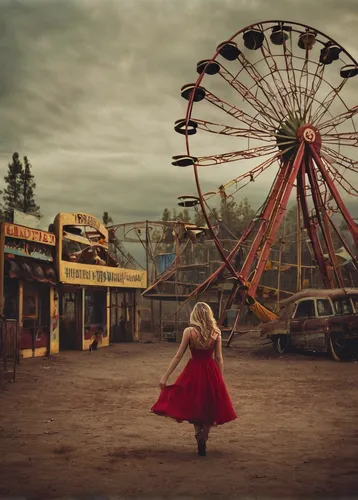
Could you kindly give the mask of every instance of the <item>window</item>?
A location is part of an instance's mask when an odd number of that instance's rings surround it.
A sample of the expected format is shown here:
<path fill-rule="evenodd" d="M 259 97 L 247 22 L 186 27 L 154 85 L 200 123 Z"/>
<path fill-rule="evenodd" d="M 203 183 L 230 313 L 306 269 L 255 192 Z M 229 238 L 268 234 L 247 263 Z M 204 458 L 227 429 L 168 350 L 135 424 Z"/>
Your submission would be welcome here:
<path fill-rule="evenodd" d="M 23 292 L 23 318 L 37 318 L 38 314 L 38 292 L 34 286 L 30 283 L 24 281 Z"/>
<path fill-rule="evenodd" d="M 340 315 L 351 314 L 353 313 L 352 306 L 348 298 L 339 298 L 334 300 L 333 299 L 334 309 L 336 314 Z"/>
<path fill-rule="evenodd" d="M 65 319 L 68 321 L 76 321 L 76 297 L 75 293 L 71 293 L 67 292 L 63 294 L 62 300 L 60 303 L 60 315 Z"/>
<path fill-rule="evenodd" d="M 305 300 L 300 302 L 297 306 L 296 312 L 294 317 L 297 318 L 310 317 L 314 317 L 315 313 L 314 300 L 310 299 L 311 300 Z"/>
<path fill-rule="evenodd" d="M 333 315 L 333 312 L 331 304 L 329 300 L 327 299 L 317 299 L 317 308 L 318 316 L 329 316 Z"/>
<path fill-rule="evenodd" d="M 86 290 L 85 295 L 85 325 L 103 324 L 104 326 L 106 323 L 106 291 L 98 291 Z"/>

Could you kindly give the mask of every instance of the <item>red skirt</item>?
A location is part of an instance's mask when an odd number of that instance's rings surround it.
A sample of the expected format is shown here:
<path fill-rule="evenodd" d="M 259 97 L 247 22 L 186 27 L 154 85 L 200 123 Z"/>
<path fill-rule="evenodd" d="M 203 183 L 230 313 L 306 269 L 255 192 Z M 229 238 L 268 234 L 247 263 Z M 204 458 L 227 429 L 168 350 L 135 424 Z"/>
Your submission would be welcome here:
<path fill-rule="evenodd" d="M 212 351 L 192 349 L 192 357 L 188 362 L 183 371 L 174 384 L 167 386 L 161 390 L 160 396 L 152 408 L 152 412 L 158 415 L 172 418 L 179 422 L 185 421 L 197 425 L 220 425 L 235 420 L 237 416 L 234 410 L 224 381 L 220 371 L 216 363 L 212 357 Z"/>

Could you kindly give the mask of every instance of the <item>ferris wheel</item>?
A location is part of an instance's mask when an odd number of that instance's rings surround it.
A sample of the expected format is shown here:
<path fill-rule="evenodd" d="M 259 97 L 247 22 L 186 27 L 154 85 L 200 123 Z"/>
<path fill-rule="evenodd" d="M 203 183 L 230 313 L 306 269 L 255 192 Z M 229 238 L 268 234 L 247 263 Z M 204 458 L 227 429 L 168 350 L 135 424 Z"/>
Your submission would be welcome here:
<path fill-rule="evenodd" d="M 344 287 L 344 281 L 334 247 L 333 234 L 350 256 L 356 269 L 358 265 L 354 249 L 339 230 L 332 214 L 339 213 L 354 244 L 358 246 L 358 231 L 347 205 L 358 196 L 358 131 L 356 97 L 358 93 L 358 64 L 343 46 L 320 31 L 304 24 L 284 21 L 263 21 L 239 30 L 229 40 L 219 43 L 213 57 L 197 62 L 197 81 L 182 86 L 181 95 L 188 102 L 185 117 L 176 121 L 174 130 L 185 137 L 185 154 L 173 156 L 173 166 L 193 168 L 198 196 L 187 196 L 182 202 L 183 206 L 200 206 L 207 224 L 223 261 L 222 266 L 192 293 L 198 293 L 215 279 L 224 268 L 229 270 L 236 284 L 233 289 L 231 301 L 239 289 L 247 298 L 254 297 L 290 200 L 295 194 L 300 227 L 309 240 L 313 257 L 325 287 Z M 242 188 L 256 181 L 263 203 L 255 218 L 249 223 L 230 252 L 225 251 L 211 221 L 210 213 L 222 197 L 233 198 L 242 196 Z M 234 266 L 234 257 L 245 242 L 251 240 L 241 267 Z M 220 187 L 212 190 L 214 182 L 229 174 L 234 177 L 225 183 L 219 181 Z"/>

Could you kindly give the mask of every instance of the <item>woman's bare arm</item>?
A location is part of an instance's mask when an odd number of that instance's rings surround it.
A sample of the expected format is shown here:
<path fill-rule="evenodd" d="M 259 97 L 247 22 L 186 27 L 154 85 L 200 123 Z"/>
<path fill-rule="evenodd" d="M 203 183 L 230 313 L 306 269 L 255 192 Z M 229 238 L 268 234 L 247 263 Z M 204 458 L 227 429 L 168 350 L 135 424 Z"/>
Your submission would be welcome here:
<path fill-rule="evenodd" d="M 215 349 L 215 360 L 219 368 L 222 375 L 223 375 L 224 371 L 224 365 L 222 351 L 222 343 L 221 334 L 219 334 L 216 342 Z"/>
<path fill-rule="evenodd" d="M 160 381 L 160 387 L 163 388 L 166 384 L 169 377 L 178 365 L 187 349 L 189 344 L 190 336 L 190 328 L 186 328 L 183 333 L 182 340 L 177 352 L 173 358 L 167 370 L 164 375 Z"/>

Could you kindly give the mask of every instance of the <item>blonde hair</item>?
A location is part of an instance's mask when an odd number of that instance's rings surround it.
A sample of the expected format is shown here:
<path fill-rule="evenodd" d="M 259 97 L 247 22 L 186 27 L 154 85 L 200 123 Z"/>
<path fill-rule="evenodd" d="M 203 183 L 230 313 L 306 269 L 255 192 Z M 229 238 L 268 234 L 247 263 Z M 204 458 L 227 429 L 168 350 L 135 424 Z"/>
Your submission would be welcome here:
<path fill-rule="evenodd" d="M 196 327 L 200 335 L 201 339 L 201 344 L 206 347 L 209 343 L 212 338 L 216 339 L 220 332 L 213 314 L 213 312 L 209 305 L 203 302 L 198 302 L 194 307 L 191 313 L 190 318 L 190 325 Z"/>

